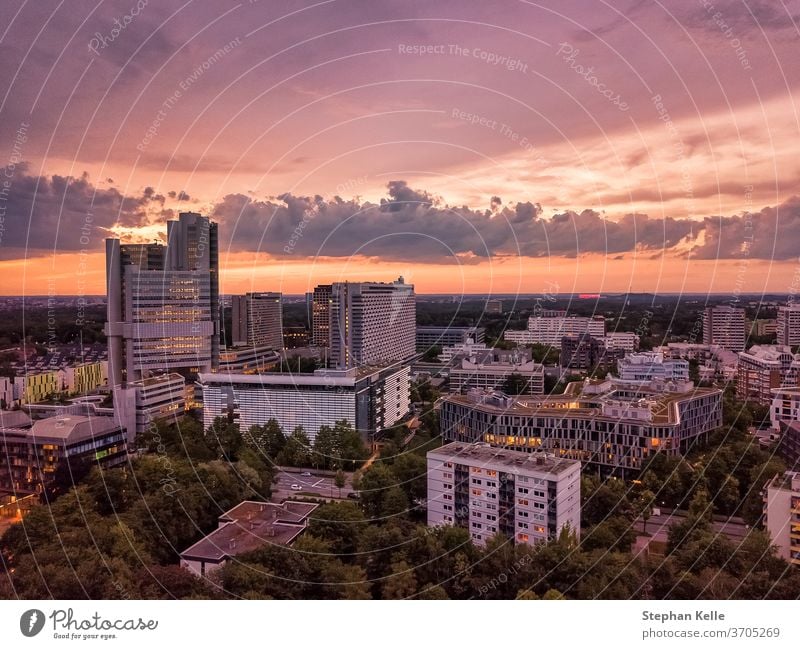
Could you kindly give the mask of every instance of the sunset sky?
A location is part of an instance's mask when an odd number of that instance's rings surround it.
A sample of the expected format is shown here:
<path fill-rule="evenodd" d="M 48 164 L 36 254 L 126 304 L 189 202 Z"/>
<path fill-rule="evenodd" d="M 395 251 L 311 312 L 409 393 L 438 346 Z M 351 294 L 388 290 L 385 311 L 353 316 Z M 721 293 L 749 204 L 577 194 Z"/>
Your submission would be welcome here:
<path fill-rule="evenodd" d="M 796 292 L 800 286 L 800 64 L 800 0 L 555 1 L 349 0 L 299 1 L 239 0 L 2 1 L 0 11 L 0 294 L 104 293 L 103 240 L 110 235 L 137 242 L 163 237 L 166 220 L 187 209 L 209 215 L 220 224 L 222 291 L 270 290 L 301 294 L 320 282 L 342 279 L 390 280 L 401 274 L 422 293 L 622 291 Z"/>

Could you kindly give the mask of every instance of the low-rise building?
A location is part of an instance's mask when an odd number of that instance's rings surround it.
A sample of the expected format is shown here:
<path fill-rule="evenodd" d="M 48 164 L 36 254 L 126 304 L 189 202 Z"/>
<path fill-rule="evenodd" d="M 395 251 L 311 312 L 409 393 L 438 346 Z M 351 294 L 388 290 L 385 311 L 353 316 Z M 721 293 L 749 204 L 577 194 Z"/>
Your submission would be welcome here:
<path fill-rule="evenodd" d="M 483 442 L 523 451 L 545 450 L 561 457 L 578 460 L 605 475 L 635 475 L 652 454 L 659 452 L 675 455 L 686 453 L 695 443 L 707 440 L 708 434 L 722 424 L 722 391 L 714 388 L 694 388 L 691 383 L 668 383 L 633 384 L 611 379 L 596 381 L 588 380 L 569 383 L 563 395 L 506 397 L 473 391 L 465 395 L 446 395 L 437 402 L 442 435 L 445 440 L 466 443 Z"/>
<path fill-rule="evenodd" d="M 464 392 L 470 389 L 492 390 L 501 388 L 510 377 L 518 377 L 521 382 L 519 389 L 519 394 L 544 394 L 544 367 L 523 354 L 518 356 L 508 355 L 502 356 L 486 355 L 462 359 L 461 363 L 450 370 L 450 389 L 455 392 Z"/>
<path fill-rule="evenodd" d="M 363 367 L 344 370 L 318 370 L 310 374 L 290 373 L 269 373 L 256 375 L 211 373 L 200 375 L 204 407 L 204 425 L 207 429 L 217 417 L 230 418 L 244 432 L 254 425 L 264 425 L 271 419 L 275 419 L 287 435 L 300 425 L 312 441 L 322 425 L 333 426 L 338 420 L 346 420 L 368 440 L 378 431 L 393 426 L 408 413 L 410 402 L 410 367 L 396 365 L 387 367 Z"/>
<path fill-rule="evenodd" d="M 689 362 L 684 360 L 665 360 L 662 354 L 657 352 L 639 352 L 626 355 L 617 361 L 617 372 L 620 379 L 624 381 L 642 382 L 650 382 L 654 380 L 669 381 L 679 381 L 684 382 L 689 380 Z"/>
<path fill-rule="evenodd" d="M 621 350 L 627 353 L 631 353 L 638 350 L 639 346 L 639 336 L 633 332 L 613 331 L 615 332 L 609 332 L 603 337 L 602 341 L 606 350 Z"/>
<path fill-rule="evenodd" d="M 21 420 L 11 421 L 4 417 L 0 429 L 0 457 L 6 458 L 0 465 L 0 488 L 9 490 L 42 492 L 53 480 L 58 469 L 73 466 L 77 462 L 87 462 L 105 467 L 112 467 L 126 462 L 127 449 L 125 431 L 112 417 L 94 417 L 70 415 L 51 417 L 33 422 Z"/>
<path fill-rule="evenodd" d="M 454 525 L 467 529 L 476 545 L 483 545 L 495 535 L 502 534 L 515 543 L 533 544 L 554 539 L 566 528 L 580 536 L 580 462 L 561 458 L 543 452 L 527 453 L 497 448 L 484 443 L 468 444 L 454 442 L 427 453 L 427 509 L 429 526 Z"/>
<path fill-rule="evenodd" d="M 220 351 L 219 364 L 219 372 L 226 373 L 232 372 L 255 373 L 267 371 L 274 367 L 280 362 L 281 354 L 269 346 L 258 346 L 245 345 L 234 347 L 229 347 Z"/>
<path fill-rule="evenodd" d="M 108 373 L 108 361 L 99 361 L 83 363 L 68 366 L 64 368 L 64 379 L 66 392 L 71 395 L 80 395 L 87 394 L 107 385 Z"/>
<path fill-rule="evenodd" d="M 504 339 L 522 344 L 539 344 L 560 348 L 561 340 L 564 336 L 586 334 L 599 339 L 605 338 L 605 321 L 603 316 L 595 316 L 591 317 L 559 315 L 560 311 L 545 314 L 539 314 L 529 317 L 527 329 L 522 331 L 514 330 L 506 330 L 503 335 Z"/>
<path fill-rule="evenodd" d="M 64 392 L 64 378 L 62 370 L 55 369 L 36 373 L 26 373 L 20 376 L 16 376 L 14 380 L 14 389 L 16 399 L 22 404 L 37 403 L 58 395 Z"/>
<path fill-rule="evenodd" d="M 168 373 L 133 381 L 114 389 L 114 410 L 119 422 L 127 431 L 129 443 L 133 443 L 137 435 L 144 433 L 157 422 L 170 423 L 176 421 L 185 414 L 187 402 L 187 387 L 184 377 L 176 373 Z"/>
<path fill-rule="evenodd" d="M 243 501 L 219 517 L 218 528 L 180 554 L 180 565 L 199 577 L 207 577 L 215 571 L 223 567 L 233 557 L 269 545 L 289 546 L 306 528 L 309 515 L 319 506 L 313 503 L 286 501 L 279 504 L 253 501 Z"/>
<path fill-rule="evenodd" d="M 764 505 L 765 527 L 778 551 L 779 556 L 785 559 L 794 566 L 800 566 L 800 472 L 794 471 L 788 471 L 782 475 L 777 475 L 767 483 L 764 492 Z"/>

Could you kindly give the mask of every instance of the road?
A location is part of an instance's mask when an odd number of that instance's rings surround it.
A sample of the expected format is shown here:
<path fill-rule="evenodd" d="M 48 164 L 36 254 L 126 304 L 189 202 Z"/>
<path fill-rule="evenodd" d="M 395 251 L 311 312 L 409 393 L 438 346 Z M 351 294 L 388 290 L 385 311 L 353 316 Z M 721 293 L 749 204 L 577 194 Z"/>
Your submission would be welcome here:
<path fill-rule="evenodd" d="M 654 540 L 659 541 L 667 542 L 667 536 L 669 528 L 673 525 L 684 520 L 685 516 L 679 513 L 664 513 L 657 516 L 651 516 L 648 520 L 646 527 L 646 531 Z M 741 541 L 746 535 L 749 529 L 747 525 L 739 520 L 735 519 L 726 521 L 713 521 L 713 527 L 714 531 L 725 536 L 732 541 L 737 542 Z M 643 528 L 642 520 L 638 519 L 634 524 L 634 531 L 640 533 Z"/>
<path fill-rule="evenodd" d="M 272 485 L 273 500 L 279 501 L 300 494 L 313 494 L 327 498 L 339 498 L 339 490 L 335 485 L 333 476 L 321 475 L 316 475 L 313 469 L 308 469 L 307 472 L 313 474 L 309 477 L 300 475 L 305 470 L 296 473 L 282 470 L 277 475 L 277 482 Z M 341 490 L 341 498 L 347 498 L 347 494 L 353 492 L 350 482 L 352 474 L 345 472 L 346 484 Z M 300 486 L 301 490 L 294 490 L 290 487 L 295 484 Z"/>

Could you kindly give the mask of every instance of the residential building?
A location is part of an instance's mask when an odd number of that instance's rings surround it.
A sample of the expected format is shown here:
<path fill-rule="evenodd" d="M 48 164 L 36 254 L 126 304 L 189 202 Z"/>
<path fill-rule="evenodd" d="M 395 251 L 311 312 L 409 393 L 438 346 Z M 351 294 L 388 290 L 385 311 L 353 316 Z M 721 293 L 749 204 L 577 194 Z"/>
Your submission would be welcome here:
<path fill-rule="evenodd" d="M 495 348 L 489 347 L 484 343 L 475 342 L 469 338 L 465 343 L 460 343 L 450 346 L 446 346 L 442 347 L 438 358 L 440 362 L 448 363 L 454 359 L 459 360 L 463 358 L 468 358 L 472 356 L 491 356 L 505 350 L 495 350 Z M 519 348 L 513 351 L 517 354 L 525 354 L 529 359 L 531 356 L 530 351 Z"/>
<path fill-rule="evenodd" d="M 308 346 L 309 342 L 309 331 L 303 326 L 283 327 L 283 338 L 285 349 L 291 349 L 304 348 Z"/>
<path fill-rule="evenodd" d="M 458 346 L 463 345 L 471 341 L 477 344 L 485 343 L 485 329 L 482 327 L 464 327 L 446 326 L 442 327 L 432 326 L 416 326 L 416 347 L 418 351 L 424 351 L 435 346 L 442 348 Z"/>
<path fill-rule="evenodd" d="M 777 338 L 777 344 L 782 345 L 787 345 L 794 348 L 800 345 L 800 303 L 791 302 L 787 305 L 778 307 L 777 312 L 776 330 Z"/>
<path fill-rule="evenodd" d="M 475 544 L 482 545 L 500 533 L 516 544 L 536 544 L 557 538 L 565 528 L 580 537 L 580 462 L 562 458 L 542 452 L 528 453 L 496 448 L 483 443 L 467 444 L 455 442 L 427 452 L 427 509 L 429 526 L 456 525 L 468 530 Z"/>
<path fill-rule="evenodd" d="M 777 335 L 777 319 L 757 319 L 755 320 L 746 322 L 746 326 L 750 336 L 764 337 Z M 779 340 L 777 344 L 782 344 Z"/>
<path fill-rule="evenodd" d="M 549 311 L 545 314 L 539 314 L 529 317 L 527 330 L 522 331 L 508 330 L 504 332 L 504 339 L 522 344 L 540 344 L 560 348 L 562 337 L 569 335 L 575 335 L 588 334 L 596 338 L 601 339 L 605 337 L 605 321 L 602 315 L 590 317 L 560 315 L 564 312 L 554 311 Z"/>
<path fill-rule="evenodd" d="M 783 475 L 777 475 L 767 483 L 765 488 L 764 501 L 765 528 L 769 533 L 773 543 L 777 548 L 778 554 L 794 566 L 800 566 L 800 472 L 794 471 L 788 471 Z"/>
<path fill-rule="evenodd" d="M 237 295 L 231 297 L 232 313 L 232 346 L 237 347 L 242 346 L 261 347 L 265 346 L 277 350 L 283 348 L 282 308 L 281 293 L 273 292 L 253 292 L 243 295 Z"/>
<path fill-rule="evenodd" d="M 621 350 L 627 353 L 631 353 L 638 350 L 639 346 L 639 336 L 633 332 L 614 331 L 606 333 L 602 340 L 604 346 L 606 350 Z"/>
<path fill-rule="evenodd" d="M 414 287 L 408 284 L 401 277 L 392 283 L 365 282 L 361 283 L 333 283 L 330 311 L 330 330 L 331 352 L 330 357 L 334 367 L 342 369 L 364 365 L 383 365 L 407 359 L 415 354 L 415 323 L 416 313 Z"/>
<path fill-rule="evenodd" d="M 108 339 L 110 384 L 114 386 L 164 371 L 181 371 L 189 374 L 217 369 L 219 354 L 219 294 L 217 225 L 196 213 L 180 213 L 178 221 L 168 221 L 167 244 L 122 245 L 118 239 L 106 239 L 107 319 L 105 331 Z"/>
<path fill-rule="evenodd" d="M 64 368 L 65 382 L 65 388 L 68 394 L 75 395 L 88 394 L 107 384 L 108 374 L 108 365 L 107 361 L 96 361 L 67 366 Z"/>
<path fill-rule="evenodd" d="M 170 373 L 128 382 L 123 386 L 117 386 L 114 390 L 114 414 L 127 433 L 129 445 L 133 443 L 136 436 L 149 430 L 157 423 L 174 423 L 185 414 L 187 401 L 187 388 L 185 380 L 180 374 Z"/>
<path fill-rule="evenodd" d="M 689 362 L 681 359 L 671 360 L 665 360 L 661 353 L 653 351 L 627 354 L 617 361 L 617 374 L 620 380 L 636 382 L 650 382 L 654 380 L 669 381 L 689 381 Z"/>
<path fill-rule="evenodd" d="M 605 354 L 605 349 L 601 340 L 586 333 L 564 335 L 561 339 L 559 363 L 562 368 L 589 370 L 599 365 Z"/>
<path fill-rule="evenodd" d="M 788 467 L 793 470 L 800 470 L 800 421 L 795 420 L 791 421 L 786 420 L 779 423 L 779 427 L 780 435 L 777 450 L 778 454 L 782 457 Z"/>
<path fill-rule="evenodd" d="M 56 369 L 35 373 L 26 373 L 20 376 L 16 376 L 14 380 L 14 396 L 22 404 L 28 404 L 40 402 L 64 392 L 64 380 L 63 371 Z"/>
<path fill-rule="evenodd" d="M 4 376 L 0 376 L 0 410 L 10 409 L 17 402 L 17 398 L 15 397 L 14 384 L 13 379 Z"/>
<path fill-rule="evenodd" d="M 715 344 L 732 351 L 739 352 L 744 350 L 746 333 L 745 328 L 745 309 L 724 305 L 718 305 L 706 308 L 703 314 L 703 343 L 708 344 Z"/>
<path fill-rule="evenodd" d="M 778 345 L 754 345 L 746 352 L 740 352 L 737 369 L 736 395 L 741 401 L 753 401 L 766 405 L 770 405 L 773 399 L 773 390 L 779 388 L 797 386 L 800 373 L 800 358 L 791 353 L 791 347 Z"/>
<path fill-rule="evenodd" d="M 520 451 L 545 450 L 566 458 L 578 460 L 604 475 L 635 475 L 654 452 L 676 455 L 685 453 L 697 442 L 706 441 L 709 433 L 722 424 L 722 390 L 708 388 L 695 388 L 689 383 L 661 383 L 654 380 L 650 385 L 630 384 L 613 379 L 587 380 L 570 383 L 563 395 L 506 397 L 473 391 L 465 395 L 446 395 L 437 402 L 442 435 L 445 440 L 472 443 L 482 441 Z"/>
<path fill-rule="evenodd" d="M 6 458 L 0 465 L 0 488 L 8 490 L 41 492 L 52 483 L 58 470 L 77 469 L 77 463 L 88 463 L 106 468 L 127 462 L 126 437 L 121 426 L 112 417 L 94 417 L 70 415 L 52 417 L 31 422 L 18 420 L 9 425 L 4 418 L 0 427 L 0 457 Z"/>
<path fill-rule="evenodd" d="M 519 394 L 544 394 L 544 366 L 532 361 L 529 350 L 517 350 L 511 351 L 491 349 L 483 353 L 473 353 L 461 359 L 460 363 L 449 369 L 450 389 L 455 392 L 464 392 L 470 389 L 494 390 L 501 389 L 509 378 L 517 377 L 522 381 Z"/>
<path fill-rule="evenodd" d="M 486 301 L 485 312 L 487 314 L 503 314 L 503 304 L 502 300 L 494 299 L 490 299 Z"/>
<path fill-rule="evenodd" d="M 312 306 L 311 310 L 312 330 L 311 341 L 312 345 L 320 347 L 330 347 L 330 308 L 332 296 L 332 285 L 319 285 L 314 289 L 312 297 Z"/>
<path fill-rule="evenodd" d="M 320 505 L 313 503 L 284 501 L 280 504 L 254 501 L 243 501 L 219 517 L 217 528 L 180 554 L 180 565 L 199 577 L 207 577 L 215 571 L 223 567 L 231 559 L 240 554 L 254 551 L 261 547 L 277 545 L 288 546 L 305 531 L 309 515 Z"/>
<path fill-rule="evenodd" d="M 371 440 L 376 432 L 393 426 L 408 413 L 410 402 L 410 368 L 401 366 L 383 368 L 369 367 L 353 368 L 346 370 L 319 370 L 310 374 L 288 373 L 269 373 L 257 375 L 210 373 L 201 375 L 204 409 L 204 426 L 208 428 L 216 417 L 226 417 L 240 426 L 240 430 L 245 431 L 254 425 L 263 425 L 274 418 L 288 436 L 298 425 L 302 427 L 312 442 L 322 425 L 333 426 L 338 420 L 346 420 L 367 440 Z"/>

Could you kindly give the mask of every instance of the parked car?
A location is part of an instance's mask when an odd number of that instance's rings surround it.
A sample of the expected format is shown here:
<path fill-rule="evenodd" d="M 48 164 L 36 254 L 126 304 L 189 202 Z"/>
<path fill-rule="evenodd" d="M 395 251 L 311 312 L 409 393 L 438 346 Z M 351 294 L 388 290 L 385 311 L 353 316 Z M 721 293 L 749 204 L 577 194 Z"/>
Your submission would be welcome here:
<path fill-rule="evenodd" d="M 304 472 L 300 474 L 303 477 L 312 477 L 312 473 L 308 472 Z"/>
<path fill-rule="evenodd" d="M 359 499 L 360 497 L 359 493 L 357 492 L 351 492 L 347 494 L 347 498 L 352 499 Z"/>
<path fill-rule="evenodd" d="M 290 488 L 295 491 L 301 491 L 302 489 L 302 487 L 298 484 L 292 484 Z"/>

